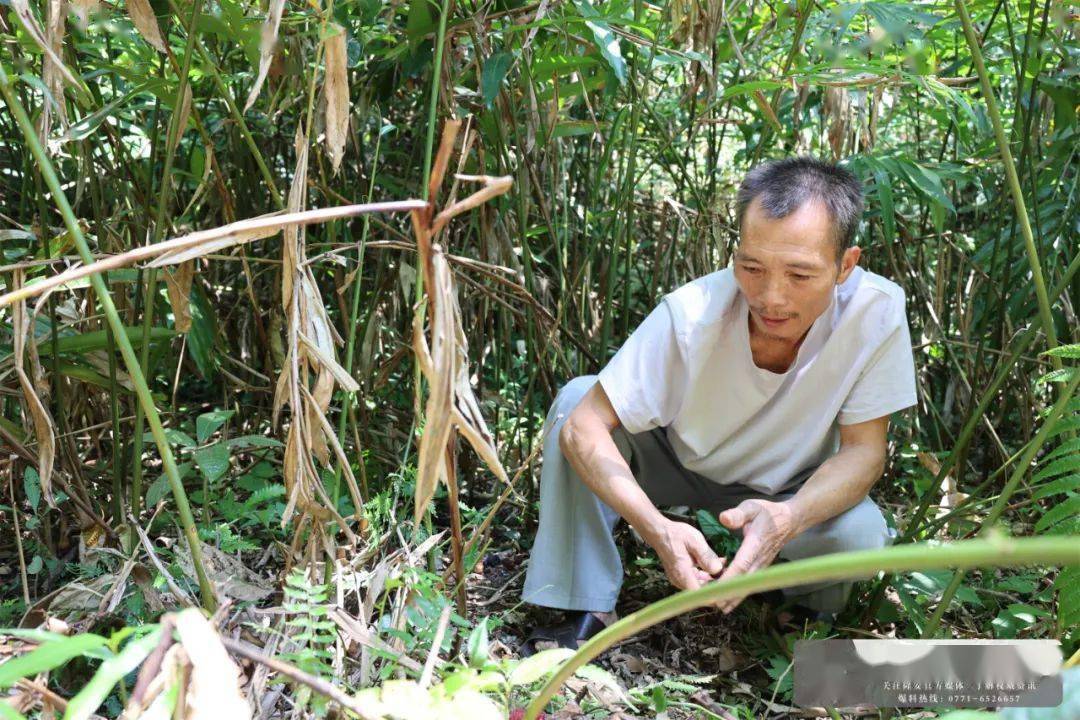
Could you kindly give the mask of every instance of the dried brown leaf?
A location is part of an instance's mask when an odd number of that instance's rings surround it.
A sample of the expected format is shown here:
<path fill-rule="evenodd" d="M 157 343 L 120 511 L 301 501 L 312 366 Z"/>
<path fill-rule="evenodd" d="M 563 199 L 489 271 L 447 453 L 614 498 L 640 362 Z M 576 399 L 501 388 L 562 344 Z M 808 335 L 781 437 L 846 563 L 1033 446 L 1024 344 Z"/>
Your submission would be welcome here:
<path fill-rule="evenodd" d="M 186 129 L 191 110 L 192 100 L 192 91 L 190 83 L 185 83 L 184 88 L 184 93 L 178 109 L 174 109 L 174 112 L 178 113 L 178 117 L 175 129 L 175 135 L 171 138 L 170 145 L 170 149 L 174 152 Z"/>
<path fill-rule="evenodd" d="M 125 0 L 126 9 L 134 25 L 143 38 L 157 50 L 163 54 L 167 51 L 166 45 L 161 33 L 155 13 L 148 0 Z"/>
<path fill-rule="evenodd" d="M 77 19 L 77 23 L 81 30 L 85 31 L 89 21 L 89 17 L 97 12 L 100 8 L 101 0 L 72 0 L 71 4 L 71 8 Z"/>
<path fill-rule="evenodd" d="M 455 176 L 460 180 L 479 182 L 483 183 L 484 187 L 466 198 L 453 204 L 439 213 L 432 224 L 432 235 L 439 233 L 453 217 L 461 213 L 474 208 L 495 197 L 508 191 L 512 185 L 512 178 L 508 176 L 493 177 L 489 176 L 479 176 L 459 174 Z"/>
<path fill-rule="evenodd" d="M 325 131 L 327 147 L 334 173 L 338 171 L 343 157 L 347 136 L 349 117 L 349 90 L 347 72 L 347 36 L 344 28 L 339 25 L 333 24 L 330 29 L 332 34 L 324 40 L 325 50 L 326 73 L 324 85 L 326 107 L 325 112 Z"/>
<path fill-rule="evenodd" d="M 250 91 L 244 107 L 245 112 L 253 105 L 259 94 L 270 67 L 277 38 L 284 7 L 284 0 L 271 0 L 267 16 L 262 26 L 260 44 L 260 60 L 258 72 L 255 83 Z"/>
<path fill-rule="evenodd" d="M 452 429 L 454 394 L 454 382 L 457 370 L 456 331 L 449 271 L 441 252 L 435 251 L 429 259 L 433 286 L 429 286 L 431 313 L 431 373 L 428 377 L 430 390 L 424 412 L 425 428 L 419 446 L 416 488 L 414 498 L 414 517 L 418 521 L 433 496 L 439 480 L 447 475 L 445 449 Z M 414 350 L 418 342 L 414 336 Z"/>
<path fill-rule="evenodd" d="M 24 301 L 16 304 L 12 316 L 12 331 L 14 343 L 14 367 L 24 399 L 29 410 L 37 443 L 38 472 L 42 493 L 50 507 L 56 507 L 52 489 L 52 479 L 56 450 L 55 425 L 24 367 L 28 342 L 32 345 L 32 332 L 33 324 L 26 310 Z M 23 285 L 23 270 L 20 269 L 13 272 L 15 286 Z"/>
<path fill-rule="evenodd" d="M 54 112 L 62 127 L 66 129 L 67 121 L 66 104 L 63 97 L 63 77 L 62 70 L 52 58 L 61 56 L 66 25 L 67 5 L 66 0 L 48 0 L 48 10 L 46 26 L 46 40 L 53 51 L 53 55 L 45 55 L 43 62 L 42 81 L 55 101 L 55 105 L 49 102 L 44 103 L 39 118 L 38 131 L 40 140 L 47 142 L 50 134 Z M 55 146 L 49 142 L 48 147 L 51 149 Z"/>
<path fill-rule="evenodd" d="M 184 333 L 190 330 L 192 319 L 190 309 L 190 293 L 194 272 L 194 261 L 188 261 L 180 264 L 175 270 L 169 270 L 165 272 L 165 277 L 169 301 L 173 311 L 175 328 L 178 333 Z"/>
<path fill-rule="evenodd" d="M 230 247 L 274 236 L 280 231 L 280 227 L 274 227 L 240 232 L 216 239 L 205 241 L 195 246 L 177 250 L 163 254 L 153 261 L 147 264 L 148 267 L 162 267 L 182 263 L 217 252 Z"/>
<path fill-rule="evenodd" d="M 294 287 L 300 267 L 302 253 L 300 246 L 303 241 L 300 230 L 296 225 L 285 228 L 282 261 L 282 303 L 291 324 L 293 315 L 289 312 L 294 302 Z M 308 146 L 302 127 L 297 127 L 294 145 L 297 159 L 293 178 L 288 195 L 288 212 L 301 212 L 306 204 L 307 184 Z"/>
<path fill-rule="evenodd" d="M 186 696 L 187 720 L 216 720 L 220 718 L 239 720 L 252 717 L 252 710 L 240 689 L 241 672 L 239 668 L 229 655 L 215 629 L 198 608 L 189 608 L 178 613 L 175 618 L 175 628 L 191 663 L 191 673 Z"/>
<path fill-rule="evenodd" d="M 288 497 L 286 507 L 282 514 L 282 528 L 287 525 L 299 501 L 299 496 L 303 486 L 301 451 L 298 442 L 298 432 L 295 423 L 289 426 L 283 458 L 283 477 Z"/>
<path fill-rule="evenodd" d="M 275 591 L 270 582 L 259 576 L 242 562 L 213 546 L 202 543 L 202 553 L 206 571 L 219 597 L 226 597 L 241 601 L 257 601 L 269 596 Z M 183 544 L 177 550 L 177 561 L 182 571 L 194 581 L 196 576 L 187 545 Z"/>
<path fill-rule="evenodd" d="M 348 392 L 357 392 L 360 388 L 355 379 L 330 355 L 326 354 L 324 350 L 302 333 L 300 338 L 305 348 L 317 361 L 321 366 L 331 373 L 334 379 Z"/>
<path fill-rule="evenodd" d="M 58 54 L 47 40 L 40 24 L 30 9 L 28 0 L 11 0 L 11 4 L 31 39 L 36 43 L 55 65 L 57 70 L 65 80 L 75 87 L 81 88 L 80 82 L 64 64 Z"/>
<path fill-rule="evenodd" d="M 193 233 L 156 244 L 141 247 L 103 259 L 89 265 L 76 267 L 42 281 L 13 290 L 0 296 L 0 308 L 29 297 L 40 295 L 56 288 L 92 275 L 127 266 L 153 258 L 160 258 L 149 266 L 175 264 L 232 245 L 270 236 L 284 228 L 347 218 L 366 213 L 414 211 L 427 206 L 422 200 L 404 200 L 316 209 L 282 214 L 278 213 L 232 223 L 228 225 Z M 222 244 L 206 245 L 218 240 L 227 241 Z"/>

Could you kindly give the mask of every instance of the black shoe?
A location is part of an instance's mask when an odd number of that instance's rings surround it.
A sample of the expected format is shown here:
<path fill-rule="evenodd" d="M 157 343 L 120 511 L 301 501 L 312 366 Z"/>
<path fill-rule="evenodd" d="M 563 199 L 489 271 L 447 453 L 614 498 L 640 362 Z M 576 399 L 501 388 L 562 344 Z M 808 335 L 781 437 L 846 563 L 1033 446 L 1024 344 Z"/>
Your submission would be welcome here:
<path fill-rule="evenodd" d="M 519 648 L 518 653 L 521 657 L 528 657 L 538 652 L 536 642 L 555 642 L 558 647 L 576 650 L 579 646 L 579 641 L 588 640 L 608 626 L 593 612 L 570 612 L 566 621 L 557 625 L 537 627 L 532 632 L 525 640 Z"/>

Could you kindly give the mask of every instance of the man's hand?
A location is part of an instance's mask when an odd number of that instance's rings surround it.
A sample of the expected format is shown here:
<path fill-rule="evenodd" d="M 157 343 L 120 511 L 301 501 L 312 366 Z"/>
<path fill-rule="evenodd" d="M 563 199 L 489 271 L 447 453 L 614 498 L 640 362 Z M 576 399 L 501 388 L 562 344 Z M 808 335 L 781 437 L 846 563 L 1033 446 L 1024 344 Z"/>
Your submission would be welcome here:
<path fill-rule="evenodd" d="M 742 529 L 743 540 L 733 559 L 719 579 L 745 574 L 770 565 L 784 545 L 799 532 L 799 524 L 795 509 L 788 503 L 751 499 L 723 512 L 718 516 L 721 523 L 731 530 Z M 725 614 L 730 613 L 742 600 L 744 596 L 720 601 L 719 606 Z"/>
<path fill-rule="evenodd" d="M 672 585 L 682 590 L 695 589 L 712 580 L 723 570 L 725 561 L 711 549 L 702 533 L 695 527 L 682 522 L 665 519 L 657 529 L 643 537 L 659 556 L 667 576 Z"/>

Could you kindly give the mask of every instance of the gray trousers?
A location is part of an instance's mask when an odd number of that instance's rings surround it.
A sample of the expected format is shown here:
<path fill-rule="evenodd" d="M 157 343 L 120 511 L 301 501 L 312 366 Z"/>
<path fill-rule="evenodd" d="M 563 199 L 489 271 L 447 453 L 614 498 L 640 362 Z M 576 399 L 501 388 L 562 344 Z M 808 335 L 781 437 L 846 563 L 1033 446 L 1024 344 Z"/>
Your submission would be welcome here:
<path fill-rule="evenodd" d="M 598 378 L 592 375 L 574 378 L 560 390 L 545 420 L 544 456 L 541 473 L 539 526 L 530 557 L 522 597 L 525 602 L 559 609 L 604 612 L 613 611 L 623 579 L 623 568 L 612 533 L 620 517 L 585 485 L 562 454 L 557 436 L 566 418 Z M 684 468 L 676 457 L 662 428 L 634 435 L 619 426 L 611 436 L 644 491 L 656 506 L 684 505 L 719 512 L 752 498 L 780 501 L 793 497 L 798 488 L 768 496 L 741 484 L 721 485 Z M 883 547 L 893 542 L 896 532 L 888 527 L 880 510 L 868 496 L 854 507 L 801 533 L 784 545 L 779 554 L 782 559 L 795 560 L 830 553 Z M 853 581 L 808 583 L 784 589 L 786 598 L 827 614 L 842 610 L 854 585 Z"/>

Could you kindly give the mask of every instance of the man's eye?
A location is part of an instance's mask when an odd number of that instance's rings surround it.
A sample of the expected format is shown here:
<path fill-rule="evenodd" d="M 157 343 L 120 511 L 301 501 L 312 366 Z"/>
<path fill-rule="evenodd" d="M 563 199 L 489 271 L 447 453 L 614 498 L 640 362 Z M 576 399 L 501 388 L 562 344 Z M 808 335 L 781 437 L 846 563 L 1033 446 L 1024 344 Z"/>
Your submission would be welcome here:
<path fill-rule="evenodd" d="M 792 276 L 797 280 L 800 281 L 810 280 L 811 276 L 802 274 L 796 274 Z"/>
<path fill-rule="evenodd" d="M 753 274 L 758 274 L 761 272 L 761 268 L 757 267 L 750 267 L 744 266 L 744 271 Z"/>

